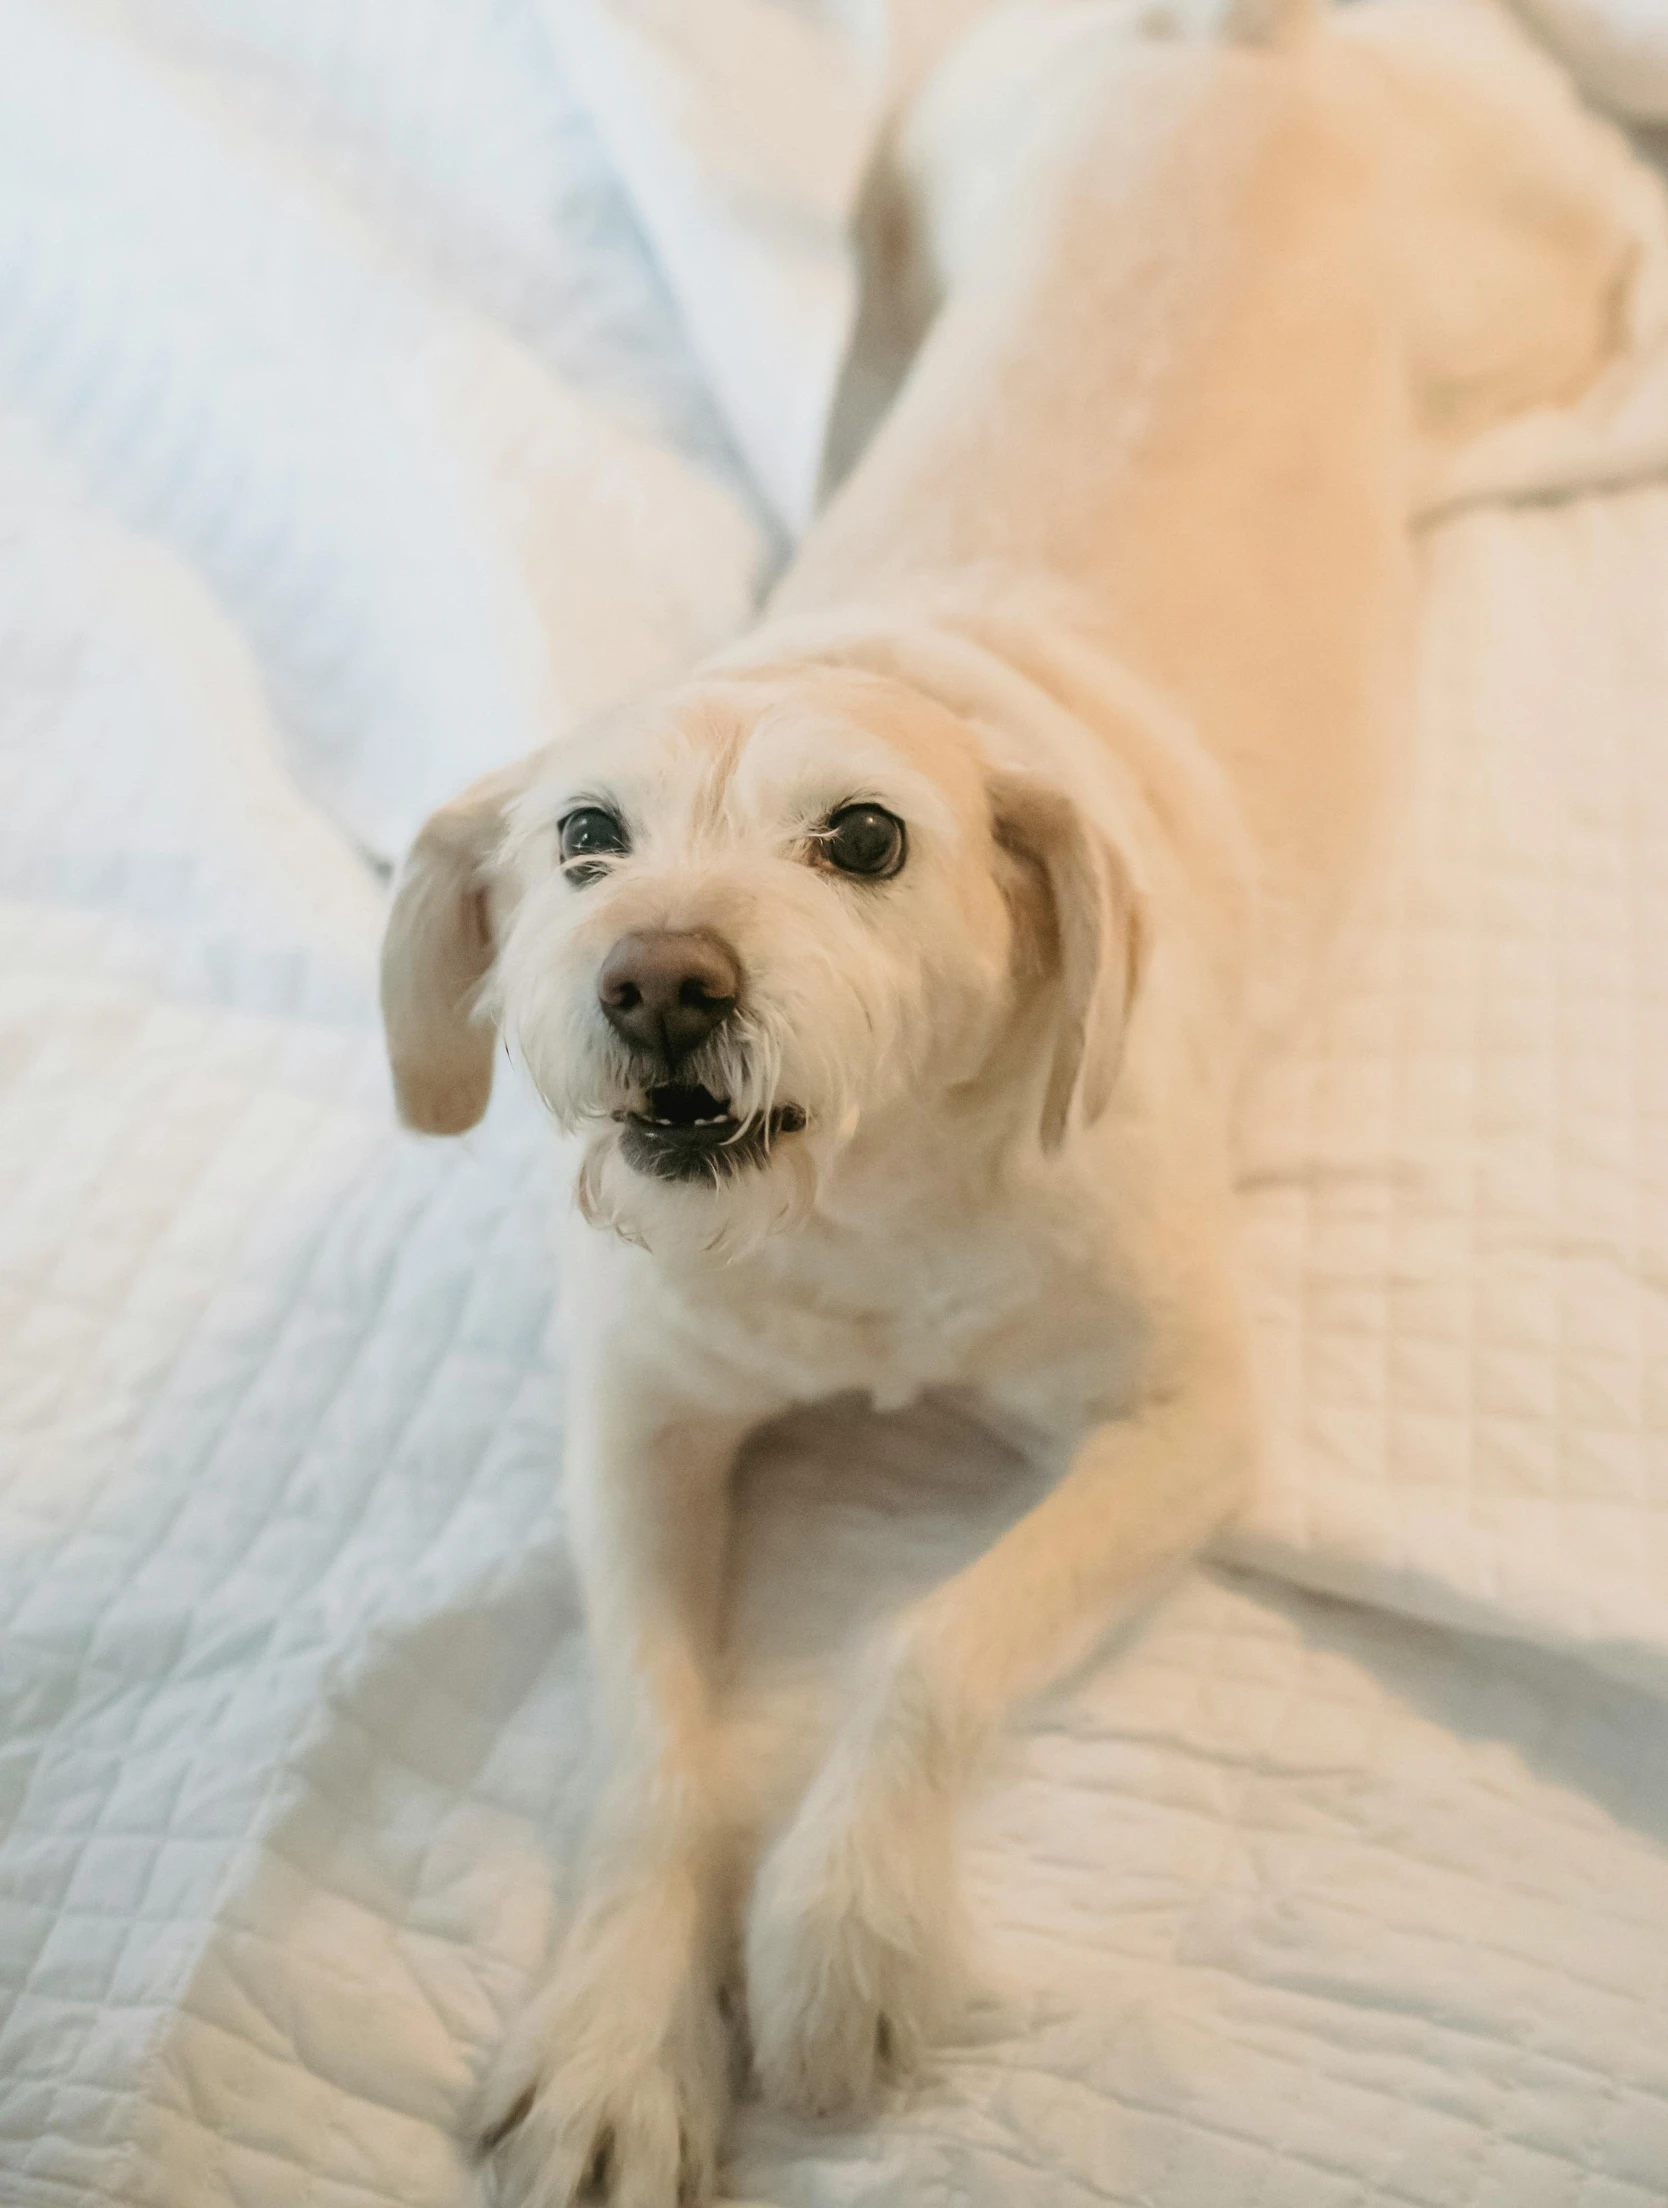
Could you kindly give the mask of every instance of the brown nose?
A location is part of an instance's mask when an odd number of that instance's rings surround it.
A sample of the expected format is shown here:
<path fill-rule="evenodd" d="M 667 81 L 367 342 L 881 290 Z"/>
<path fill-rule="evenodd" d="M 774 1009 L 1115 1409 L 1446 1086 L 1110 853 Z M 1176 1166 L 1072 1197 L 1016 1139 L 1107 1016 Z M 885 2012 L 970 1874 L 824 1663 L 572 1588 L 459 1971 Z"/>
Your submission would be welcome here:
<path fill-rule="evenodd" d="M 619 1035 L 638 1050 L 661 1061 L 670 1071 L 712 1034 L 733 1011 L 740 989 L 740 972 L 733 953 L 716 937 L 704 931 L 640 930 L 622 936 L 608 955 L 598 979 L 598 998 L 605 1016 Z"/>

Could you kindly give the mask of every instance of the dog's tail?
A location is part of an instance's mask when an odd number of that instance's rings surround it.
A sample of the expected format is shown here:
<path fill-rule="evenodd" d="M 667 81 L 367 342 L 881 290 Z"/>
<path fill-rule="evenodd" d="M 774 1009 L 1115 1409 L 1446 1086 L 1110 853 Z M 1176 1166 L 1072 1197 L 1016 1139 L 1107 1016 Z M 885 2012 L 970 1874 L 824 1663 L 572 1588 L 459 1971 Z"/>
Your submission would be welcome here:
<path fill-rule="evenodd" d="M 1326 11 L 1327 0 L 1229 0 L 1219 23 L 1219 34 L 1228 43 L 1281 50 L 1297 45 L 1315 28 Z"/>

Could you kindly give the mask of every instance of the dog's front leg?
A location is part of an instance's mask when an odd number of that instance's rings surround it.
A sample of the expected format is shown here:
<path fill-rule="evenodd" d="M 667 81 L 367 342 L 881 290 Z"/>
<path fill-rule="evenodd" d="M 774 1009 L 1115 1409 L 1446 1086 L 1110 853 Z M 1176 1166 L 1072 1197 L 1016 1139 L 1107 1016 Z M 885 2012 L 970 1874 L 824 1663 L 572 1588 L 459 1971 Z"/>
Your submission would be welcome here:
<path fill-rule="evenodd" d="M 544 1983 L 511 2034 L 477 2098 L 474 2134 L 496 2158 L 501 2198 L 522 2208 L 564 2208 L 579 2195 L 629 2208 L 666 2208 L 709 2195 L 729 2083 L 727 2034 L 718 2003 L 726 1818 L 714 1752 L 711 1683 L 735 1451 L 755 1414 L 670 1399 L 663 1376 L 606 1353 L 588 1358 L 569 1427 L 567 1472 L 571 1522 L 614 1753 L 613 1772 L 594 1822 L 578 1908 Z"/>
<path fill-rule="evenodd" d="M 1057 1679 L 1202 1544 L 1236 1499 L 1252 1453 L 1243 1327 L 1235 1299 L 1230 1295 L 1161 1344 L 1145 1398 L 1132 1413 L 1091 1429 L 1056 1488 L 976 1561 L 909 1608 L 870 1653 L 854 1707 L 759 1874 L 746 1928 L 747 1992 L 756 2063 L 765 2092 L 780 2104 L 821 2114 L 859 2108 L 888 2074 L 907 2074 L 927 2041 L 954 2024 L 962 2000 L 951 1837 L 959 1795 L 980 1748 L 1016 1701 Z"/>

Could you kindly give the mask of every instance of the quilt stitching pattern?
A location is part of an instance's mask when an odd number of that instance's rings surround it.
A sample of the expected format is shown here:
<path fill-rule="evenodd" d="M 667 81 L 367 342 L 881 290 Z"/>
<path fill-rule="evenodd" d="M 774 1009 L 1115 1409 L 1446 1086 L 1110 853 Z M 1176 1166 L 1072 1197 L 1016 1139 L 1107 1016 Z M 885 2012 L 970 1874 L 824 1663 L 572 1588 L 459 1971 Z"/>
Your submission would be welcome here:
<path fill-rule="evenodd" d="M 1658 1284 L 1668 1266 L 1668 1171 L 1662 1107 L 1668 1007 L 1659 973 L 1668 859 L 1657 691 L 1665 667 L 1628 578 L 1652 572 L 1668 548 L 1668 512 L 1658 491 L 1544 511 L 1474 513 L 1434 533 L 1424 694 L 1425 767 L 1412 851 L 1358 952 L 1361 971 L 1300 1062 L 1283 1070 L 1250 1175 L 1249 1205 L 1283 1437 L 1272 1477 L 1233 1553 L 1345 1591 L 1386 1591 L 1428 1615 L 1543 1635 L 1548 1628 L 1631 1677 L 1660 1679 L 1668 1614 L 1658 1595 L 1668 1550 L 1661 1468 L 1668 1459 L 1668 1339 Z M 1579 605 L 1585 644 L 1576 673 L 1521 648 Z M 1567 749 L 1568 729 L 1593 728 L 1587 748 Z"/>

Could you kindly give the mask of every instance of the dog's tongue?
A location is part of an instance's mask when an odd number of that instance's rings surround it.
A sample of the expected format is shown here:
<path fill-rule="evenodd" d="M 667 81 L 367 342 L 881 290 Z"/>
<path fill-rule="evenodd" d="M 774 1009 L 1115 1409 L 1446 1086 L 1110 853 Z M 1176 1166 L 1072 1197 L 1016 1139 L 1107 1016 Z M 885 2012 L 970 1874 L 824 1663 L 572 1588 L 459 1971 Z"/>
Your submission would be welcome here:
<path fill-rule="evenodd" d="M 669 1084 L 652 1089 L 647 1097 L 648 1117 L 655 1121 L 687 1128 L 703 1121 L 720 1120 L 728 1116 L 727 1102 L 714 1096 L 702 1087 L 682 1084 Z"/>

